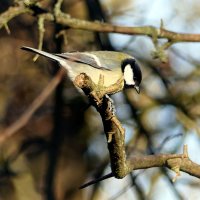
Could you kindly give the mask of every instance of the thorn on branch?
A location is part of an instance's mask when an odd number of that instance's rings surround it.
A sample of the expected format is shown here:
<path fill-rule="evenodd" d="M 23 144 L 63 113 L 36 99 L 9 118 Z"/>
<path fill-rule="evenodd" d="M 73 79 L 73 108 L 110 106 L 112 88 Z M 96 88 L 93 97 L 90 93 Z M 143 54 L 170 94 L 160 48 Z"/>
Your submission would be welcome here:
<path fill-rule="evenodd" d="M 186 145 L 184 145 L 183 150 L 183 158 L 189 158 L 188 151 L 188 146 Z"/>
<path fill-rule="evenodd" d="M 189 158 L 188 153 L 188 149 L 187 145 L 184 145 L 183 149 L 183 153 L 181 157 L 179 158 L 172 158 L 167 160 L 167 164 L 171 169 L 173 171 L 177 174 L 175 176 L 172 180 L 172 182 L 175 182 L 180 175 L 180 169 L 184 159 L 185 159 Z"/>
<path fill-rule="evenodd" d="M 60 37 L 63 37 L 63 41 L 65 46 L 67 46 L 68 42 L 67 33 L 66 35 L 66 30 L 62 30 L 58 32 L 55 37 L 56 39 Z"/>
<path fill-rule="evenodd" d="M 164 29 L 164 22 L 162 18 L 160 21 L 160 29 Z"/>
<path fill-rule="evenodd" d="M 180 168 L 177 167 L 177 168 L 171 170 L 175 171 L 176 174 L 172 180 L 172 182 L 176 182 L 177 179 L 180 175 Z"/>
<path fill-rule="evenodd" d="M 175 182 L 180 175 L 180 168 L 182 160 L 181 158 L 172 158 L 167 160 L 167 164 L 171 170 L 175 172 L 176 175 L 175 176 L 172 180 L 172 182 Z"/>

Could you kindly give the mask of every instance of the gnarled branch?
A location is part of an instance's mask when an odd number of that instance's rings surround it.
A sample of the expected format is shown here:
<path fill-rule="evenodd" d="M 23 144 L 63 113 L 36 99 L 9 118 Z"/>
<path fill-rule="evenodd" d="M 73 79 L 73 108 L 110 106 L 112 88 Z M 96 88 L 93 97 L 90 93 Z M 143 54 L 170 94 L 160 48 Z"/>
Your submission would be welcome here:
<path fill-rule="evenodd" d="M 101 178 L 96 181 L 94 180 L 81 186 L 81 189 L 102 180 L 112 177 L 119 178 L 119 179 L 124 177 L 132 171 L 139 169 L 145 169 L 155 167 L 167 167 L 172 170 L 177 174 L 173 180 L 174 182 L 179 175 L 180 177 L 180 170 L 187 173 L 200 179 L 200 165 L 195 163 L 190 160 L 187 151 L 187 146 L 184 146 L 184 150 L 182 154 L 168 154 L 146 155 L 141 155 L 131 156 L 127 158 L 125 150 L 125 132 L 121 124 L 115 115 L 113 102 L 106 92 L 109 91 L 109 88 L 103 87 L 95 84 L 84 72 L 76 77 L 74 82 L 77 87 L 81 88 L 88 97 L 91 103 L 97 110 L 101 116 L 104 128 L 105 134 L 107 138 L 108 144 L 108 148 L 110 156 L 111 168 L 112 172 L 105 176 L 105 178 Z M 119 86 L 117 81 L 116 87 L 114 83 L 111 88 L 116 88 Z M 100 92 L 99 88 L 103 88 Z M 115 93 L 114 89 L 111 93 Z"/>

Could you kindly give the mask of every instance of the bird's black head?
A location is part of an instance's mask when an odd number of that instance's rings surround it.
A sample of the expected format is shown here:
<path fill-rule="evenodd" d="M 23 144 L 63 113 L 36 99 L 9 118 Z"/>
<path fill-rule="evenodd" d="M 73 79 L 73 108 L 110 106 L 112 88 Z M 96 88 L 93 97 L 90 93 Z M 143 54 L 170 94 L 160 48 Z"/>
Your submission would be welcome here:
<path fill-rule="evenodd" d="M 124 80 L 125 88 L 135 88 L 138 93 L 140 92 L 140 90 L 139 86 L 141 82 L 142 78 L 142 74 L 140 68 L 135 59 L 131 58 L 129 58 L 124 60 L 123 59 L 121 66 L 124 77 Z"/>

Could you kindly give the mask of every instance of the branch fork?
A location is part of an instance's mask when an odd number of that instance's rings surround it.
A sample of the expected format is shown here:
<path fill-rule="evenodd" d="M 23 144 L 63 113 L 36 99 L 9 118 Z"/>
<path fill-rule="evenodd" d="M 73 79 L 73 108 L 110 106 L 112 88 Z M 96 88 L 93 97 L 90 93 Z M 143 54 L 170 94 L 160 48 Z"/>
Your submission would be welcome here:
<path fill-rule="evenodd" d="M 107 94 L 113 94 L 123 89 L 123 79 L 118 80 L 116 83 L 108 87 L 104 87 L 104 77 L 101 75 L 99 78 L 98 84 L 94 83 L 91 78 L 84 73 L 82 73 L 76 77 L 74 83 L 78 88 L 82 89 L 85 94 L 87 95 L 91 103 L 97 110 L 100 114 L 103 122 L 104 129 L 107 139 L 108 148 L 110 156 L 111 168 L 112 172 L 105 176 L 100 178 L 101 179 L 94 180 L 80 187 L 83 188 L 108 178 L 113 177 L 120 179 L 124 177 L 128 174 L 134 170 L 141 169 L 156 167 L 167 167 L 176 173 L 176 174 L 172 181 L 176 181 L 177 177 L 180 176 L 180 171 L 183 171 L 200 178 L 200 166 L 194 163 L 189 159 L 188 154 L 187 147 L 185 144 L 182 154 L 165 154 L 147 155 L 143 155 L 131 156 L 127 158 L 125 150 L 125 131 L 120 122 L 117 118 L 115 114 L 115 110 L 112 99 Z"/>

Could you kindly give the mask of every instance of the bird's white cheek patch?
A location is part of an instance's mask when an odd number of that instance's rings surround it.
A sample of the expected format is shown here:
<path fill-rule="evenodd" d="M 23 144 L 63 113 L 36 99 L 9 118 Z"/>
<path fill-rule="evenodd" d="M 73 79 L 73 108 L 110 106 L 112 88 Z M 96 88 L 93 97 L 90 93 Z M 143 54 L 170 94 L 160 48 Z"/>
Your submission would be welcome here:
<path fill-rule="evenodd" d="M 134 76 L 133 71 L 130 64 L 129 64 L 125 66 L 124 71 L 124 78 L 127 85 L 135 85 L 135 83 L 133 79 Z"/>

